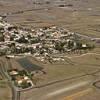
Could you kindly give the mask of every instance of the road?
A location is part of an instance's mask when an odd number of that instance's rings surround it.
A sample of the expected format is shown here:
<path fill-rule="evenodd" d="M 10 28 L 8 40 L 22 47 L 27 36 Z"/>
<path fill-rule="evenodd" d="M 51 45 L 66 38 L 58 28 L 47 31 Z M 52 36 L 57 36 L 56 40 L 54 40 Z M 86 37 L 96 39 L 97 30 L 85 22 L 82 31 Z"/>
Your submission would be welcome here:
<path fill-rule="evenodd" d="M 6 66 L 9 64 L 6 64 L 6 60 L 5 62 L 2 60 L 0 60 L 0 72 L 3 77 L 4 78 L 8 80 L 8 83 L 11 88 L 12 92 L 12 100 L 20 100 L 20 91 L 17 90 L 17 89 L 12 82 L 11 80 L 10 82 L 10 79 L 7 73 L 7 68 L 10 66 Z"/>
<path fill-rule="evenodd" d="M 13 87 L 12 90 L 12 100 L 20 100 L 20 91 L 17 90 L 16 87 Z"/>
<path fill-rule="evenodd" d="M 77 35 L 86 39 L 95 40 L 100 40 L 100 38 L 88 36 L 83 34 L 78 33 L 75 35 Z"/>
<path fill-rule="evenodd" d="M 93 55 L 100 56 L 100 53 L 86 53 L 76 56 L 71 56 L 61 55 L 57 56 L 59 55 L 53 57 L 58 57 L 65 58 L 65 57 L 69 59 L 70 60 L 72 58 L 77 58 L 82 57 L 88 55 Z"/>
<path fill-rule="evenodd" d="M 12 95 L 12 100 L 20 100 L 20 92 L 17 87 L 16 87 L 12 81 L 11 82 Z M 10 59 L 7 59 L 6 67 L 11 68 L 12 68 L 12 66 L 10 62 Z M 8 75 L 8 77 L 9 77 L 9 76 Z"/>

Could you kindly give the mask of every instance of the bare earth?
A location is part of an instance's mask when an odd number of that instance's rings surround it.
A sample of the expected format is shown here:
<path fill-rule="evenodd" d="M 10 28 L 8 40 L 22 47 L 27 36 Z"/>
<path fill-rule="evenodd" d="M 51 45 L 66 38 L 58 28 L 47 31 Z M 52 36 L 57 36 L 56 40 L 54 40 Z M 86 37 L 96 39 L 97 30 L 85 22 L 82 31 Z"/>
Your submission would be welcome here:
<path fill-rule="evenodd" d="M 0 79 L 0 100 L 11 100 L 11 90 L 7 83 L 6 82 L 2 80 L 2 82 Z"/>

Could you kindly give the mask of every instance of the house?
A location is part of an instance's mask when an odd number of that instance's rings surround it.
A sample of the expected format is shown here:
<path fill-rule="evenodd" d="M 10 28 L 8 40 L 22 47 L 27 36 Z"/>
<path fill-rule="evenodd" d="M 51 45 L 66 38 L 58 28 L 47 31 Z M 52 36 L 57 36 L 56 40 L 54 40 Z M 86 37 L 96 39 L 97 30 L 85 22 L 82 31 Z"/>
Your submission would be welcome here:
<path fill-rule="evenodd" d="M 82 44 L 82 48 L 87 48 L 87 44 Z"/>

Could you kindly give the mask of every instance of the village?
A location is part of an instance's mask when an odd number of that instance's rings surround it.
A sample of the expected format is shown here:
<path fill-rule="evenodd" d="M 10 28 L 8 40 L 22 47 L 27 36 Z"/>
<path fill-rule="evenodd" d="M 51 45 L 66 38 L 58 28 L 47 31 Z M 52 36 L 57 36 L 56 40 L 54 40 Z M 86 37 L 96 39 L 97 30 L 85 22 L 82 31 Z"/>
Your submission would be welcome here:
<path fill-rule="evenodd" d="M 41 61 L 48 60 L 51 62 L 51 60 L 57 61 L 62 60 L 62 61 L 65 59 L 57 58 L 53 58 L 52 56 L 59 54 L 73 52 L 80 50 L 84 50 L 91 49 L 95 47 L 94 44 L 88 43 L 83 37 L 78 35 L 77 33 L 71 32 L 70 31 L 63 28 L 60 28 L 56 26 L 47 27 L 36 29 L 24 29 L 10 24 L 5 21 L 4 21 L 2 17 L 0 17 L 0 55 L 9 55 L 14 57 L 14 55 L 31 55 L 37 59 Z"/>

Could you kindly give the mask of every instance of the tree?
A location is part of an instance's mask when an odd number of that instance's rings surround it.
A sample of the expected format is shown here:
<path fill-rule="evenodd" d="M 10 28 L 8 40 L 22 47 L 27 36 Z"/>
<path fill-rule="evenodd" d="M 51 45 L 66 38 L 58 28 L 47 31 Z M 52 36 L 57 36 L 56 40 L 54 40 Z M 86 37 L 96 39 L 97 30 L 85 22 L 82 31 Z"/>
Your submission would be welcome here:
<path fill-rule="evenodd" d="M 68 49 L 72 49 L 74 46 L 74 42 L 73 41 L 69 41 L 68 44 Z"/>
<path fill-rule="evenodd" d="M 64 51 L 64 47 L 65 43 L 62 43 L 58 42 L 57 44 L 56 42 L 55 49 L 61 51 L 59 52 Z"/>
<path fill-rule="evenodd" d="M 21 84 L 21 86 L 24 90 L 24 88 L 28 88 L 29 87 L 29 83 L 28 85 L 27 81 L 24 80 Z"/>

